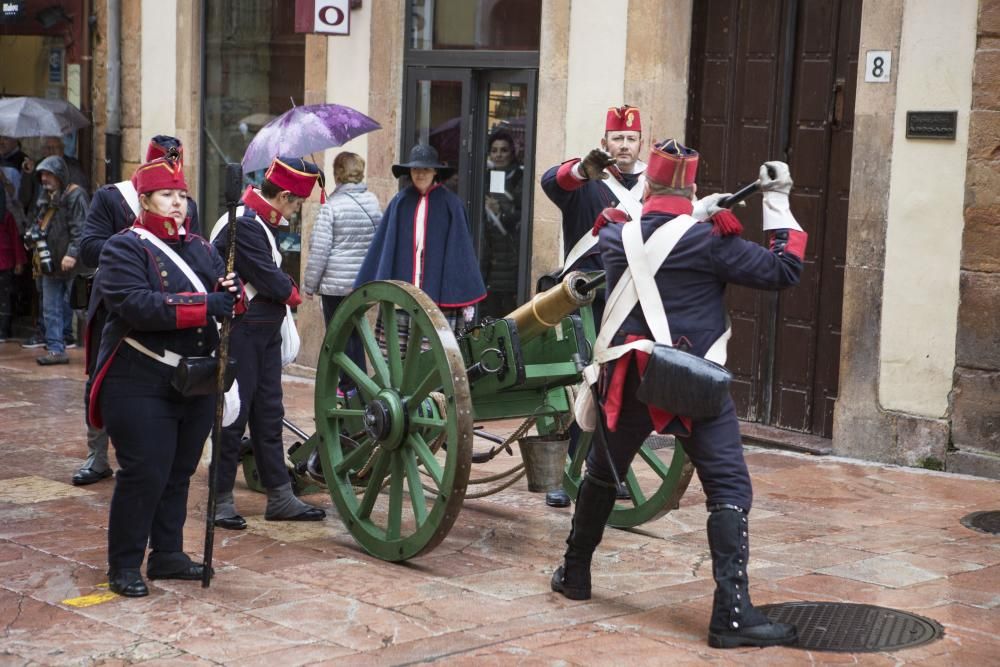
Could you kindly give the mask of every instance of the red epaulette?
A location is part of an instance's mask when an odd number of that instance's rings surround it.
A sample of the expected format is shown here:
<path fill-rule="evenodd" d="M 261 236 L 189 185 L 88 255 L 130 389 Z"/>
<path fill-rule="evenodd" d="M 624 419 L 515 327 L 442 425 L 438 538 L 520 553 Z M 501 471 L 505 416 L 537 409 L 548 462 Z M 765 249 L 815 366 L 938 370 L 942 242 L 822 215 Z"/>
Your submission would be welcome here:
<path fill-rule="evenodd" d="M 718 236 L 740 236 L 744 228 L 736 216 L 731 212 L 727 210 L 722 210 L 713 215 L 711 219 L 713 226 L 712 234 Z"/>

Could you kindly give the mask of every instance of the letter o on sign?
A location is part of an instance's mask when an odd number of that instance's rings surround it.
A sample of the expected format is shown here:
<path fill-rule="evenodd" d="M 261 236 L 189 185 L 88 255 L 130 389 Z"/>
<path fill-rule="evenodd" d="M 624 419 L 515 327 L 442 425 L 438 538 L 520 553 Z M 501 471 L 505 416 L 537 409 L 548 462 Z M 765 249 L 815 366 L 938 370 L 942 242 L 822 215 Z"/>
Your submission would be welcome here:
<path fill-rule="evenodd" d="M 348 35 L 350 31 L 349 0 L 315 0 L 314 32 L 319 33 Z"/>

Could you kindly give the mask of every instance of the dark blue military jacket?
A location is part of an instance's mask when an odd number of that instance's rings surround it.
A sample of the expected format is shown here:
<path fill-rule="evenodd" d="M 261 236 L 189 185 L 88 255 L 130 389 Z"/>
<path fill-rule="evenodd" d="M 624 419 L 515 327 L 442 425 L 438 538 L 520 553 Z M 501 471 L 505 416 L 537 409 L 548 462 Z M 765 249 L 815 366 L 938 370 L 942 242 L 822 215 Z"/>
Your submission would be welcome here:
<path fill-rule="evenodd" d="M 805 232 L 793 232 L 801 236 L 795 243 L 782 241 L 790 232 L 784 229 L 772 234 L 771 250 L 735 235 L 723 236 L 714 234 L 711 222 L 699 222 L 687 231 L 655 274 L 655 278 L 675 345 L 686 343 L 689 351 L 702 357 L 726 329 L 726 312 L 723 293 L 728 282 L 760 289 L 777 290 L 798 284 L 802 268 L 801 255 L 805 244 Z M 622 224 L 608 224 L 599 231 L 599 244 L 607 276 L 607 294 L 611 293 L 628 265 L 622 241 Z M 657 212 L 647 201 L 641 222 L 644 241 L 648 239 L 653 232 L 676 217 L 674 213 Z M 620 329 L 621 333 L 652 337 L 638 304 Z M 659 197 L 655 199 L 678 199 Z"/>
<path fill-rule="evenodd" d="M 564 255 L 565 257 L 583 235 L 590 232 L 598 216 L 603 209 L 617 206 L 619 201 L 612 191 L 600 181 L 584 181 L 575 190 L 564 187 L 573 177 L 566 172 L 580 160 L 575 159 L 553 167 L 546 171 L 541 180 L 542 187 L 548 197 L 562 211 L 562 220 Z M 563 267 L 587 271 L 603 269 L 599 248 L 596 244 L 593 249 L 572 267 Z M 623 185 L 630 190 L 638 181 L 640 174 L 623 174 Z"/>
<path fill-rule="evenodd" d="M 97 267 L 104 243 L 113 235 L 131 226 L 137 218 L 121 193 L 114 185 L 105 185 L 98 189 L 91 201 L 81 237 L 79 255 L 85 265 L 89 267 Z M 201 234 L 196 202 L 189 197 L 188 204 L 189 231 L 194 234 Z"/>
<path fill-rule="evenodd" d="M 245 215 L 236 219 L 236 240 L 235 271 L 244 283 L 249 283 L 258 291 L 241 320 L 280 323 L 287 313 L 285 305 L 297 290 L 295 284 L 289 275 L 276 266 L 267 235 L 275 239 L 275 229 L 268 225 L 266 230 L 256 218 L 257 212 L 245 204 Z M 220 256 L 226 257 L 229 232 L 225 227 L 229 222 L 225 220 L 220 224 L 221 229 L 216 236 L 213 243 Z"/>
<path fill-rule="evenodd" d="M 215 319 L 207 315 L 207 294 L 199 291 L 176 265 L 152 244 L 127 229 L 107 240 L 99 259 L 101 268 L 96 277 L 93 298 L 107 311 L 107 320 L 102 333 L 89 405 L 91 424 L 101 426 L 98 396 L 102 379 L 124 338 L 131 337 L 153 352 L 159 354 L 169 350 L 183 356 L 202 356 L 211 354 L 217 346 L 219 338 Z M 214 290 L 225 269 L 222 260 L 211 244 L 199 236 L 188 234 L 179 241 L 166 242 L 191 268 L 208 290 Z"/>

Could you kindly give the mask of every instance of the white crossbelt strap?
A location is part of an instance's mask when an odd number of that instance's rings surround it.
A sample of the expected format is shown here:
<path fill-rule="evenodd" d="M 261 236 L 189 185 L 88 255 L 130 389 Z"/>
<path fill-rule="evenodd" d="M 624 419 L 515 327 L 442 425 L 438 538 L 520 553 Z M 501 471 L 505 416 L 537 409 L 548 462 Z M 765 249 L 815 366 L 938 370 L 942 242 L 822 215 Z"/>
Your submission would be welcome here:
<path fill-rule="evenodd" d="M 177 253 L 146 229 L 133 226 L 131 231 L 156 247 L 182 271 L 191 283 L 195 290 L 199 292 L 207 293 L 204 284 L 191 268 L 189 264 L 180 257 Z M 157 354 L 131 337 L 125 337 L 124 342 L 141 353 L 155 360 L 170 366 L 177 367 L 182 357 L 178 354 L 166 349 L 162 355 Z"/>
<path fill-rule="evenodd" d="M 138 218 L 140 211 L 140 206 L 137 193 L 132 182 L 128 180 L 113 184 L 120 193 L 125 201 L 131 209 L 134 215 Z"/>
<path fill-rule="evenodd" d="M 182 357 L 176 353 L 169 350 L 165 350 L 162 356 L 157 354 L 143 345 L 133 338 L 127 336 L 123 341 L 139 352 L 150 358 L 167 365 L 174 367 L 178 366 Z"/>
<path fill-rule="evenodd" d="M 269 242 L 272 253 L 272 257 L 277 267 L 281 268 L 282 256 L 279 251 L 272 235 L 266 224 L 262 221 L 260 217 L 255 215 L 255 219 L 265 231 L 265 236 Z M 210 236 L 210 240 L 214 240 L 228 223 L 228 214 L 224 214 L 217 222 Z M 243 286 L 248 301 L 252 301 L 258 292 L 254 286 L 246 281 Z M 246 208 L 242 205 L 236 208 L 236 217 L 242 217 Z"/>
<path fill-rule="evenodd" d="M 611 191 L 619 201 L 617 208 L 627 212 L 633 220 L 638 221 L 642 214 L 642 198 L 645 181 L 645 173 L 643 172 L 634 186 L 629 190 L 612 175 L 602 181 Z M 563 270 L 560 276 L 565 275 L 575 264 L 581 258 L 597 244 L 599 237 L 587 231 L 574 245 L 570 250 L 563 264 Z M 590 221 L 592 225 L 596 221 Z"/>
<path fill-rule="evenodd" d="M 669 327 L 651 267 L 659 268 L 682 237 L 697 221 L 690 216 L 682 215 L 657 229 L 641 248 L 644 252 L 636 253 L 635 240 L 641 241 L 641 228 L 637 225 L 626 224 L 623 228 L 623 239 L 629 264 L 608 298 L 598 337 L 595 343 L 592 363 L 583 372 L 584 379 L 590 384 L 596 383 L 600 365 L 616 359 L 633 349 L 650 353 L 655 345 L 654 340 L 645 339 L 618 346 L 610 346 L 611 341 L 637 303 L 642 302 L 643 313 L 656 341 L 672 344 Z M 727 330 L 710 348 L 704 357 L 721 365 L 725 364 L 727 343 L 732 331 L 727 326 Z"/>
<path fill-rule="evenodd" d="M 228 221 L 228 212 L 220 216 L 212 230 L 209 237 L 210 242 L 211 240 L 213 243 Z M 238 218 L 243 216 L 245 211 L 245 205 L 238 205 L 235 210 L 235 216 Z"/>
<path fill-rule="evenodd" d="M 130 229 L 134 233 L 155 246 L 174 263 L 186 276 L 196 291 L 206 293 L 208 291 L 202 281 L 198 277 L 187 263 L 174 251 L 153 234 L 146 229 L 134 226 Z"/>

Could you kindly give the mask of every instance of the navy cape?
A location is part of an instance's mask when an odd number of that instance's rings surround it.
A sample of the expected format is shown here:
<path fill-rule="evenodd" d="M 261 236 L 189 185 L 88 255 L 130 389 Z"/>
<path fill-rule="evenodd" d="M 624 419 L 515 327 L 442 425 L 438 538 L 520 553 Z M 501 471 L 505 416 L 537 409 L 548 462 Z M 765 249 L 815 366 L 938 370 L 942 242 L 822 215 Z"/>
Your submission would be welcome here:
<path fill-rule="evenodd" d="M 460 199 L 438 183 L 427 192 L 427 219 L 425 231 L 422 278 L 419 287 L 442 308 L 460 308 L 477 303 L 487 296 L 468 226 L 466 212 Z M 373 280 L 397 280 L 414 283 L 414 273 L 416 249 L 414 223 L 417 207 L 422 196 L 415 187 L 409 186 L 397 194 L 388 205 L 355 282 L 356 287 Z"/>

